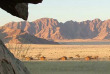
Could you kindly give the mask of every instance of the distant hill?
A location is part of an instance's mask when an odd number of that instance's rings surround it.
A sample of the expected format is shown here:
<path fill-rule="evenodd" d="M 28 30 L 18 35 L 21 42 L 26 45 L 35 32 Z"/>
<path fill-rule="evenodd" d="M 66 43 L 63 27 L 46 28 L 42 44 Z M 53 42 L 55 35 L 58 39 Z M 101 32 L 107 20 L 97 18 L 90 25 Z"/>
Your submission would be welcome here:
<path fill-rule="evenodd" d="M 21 30 L 22 29 L 13 29 L 6 27 L 0 27 L 0 39 L 5 43 L 12 43 L 25 44 L 58 44 L 56 42 L 50 41 L 49 41 L 45 39 L 38 38 L 33 35 L 31 35 L 27 33 L 26 32 Z"/>
<path fill-rule="evenodd" d="M 101 40 L 106 39 L 110 39 L 110 20 L 101 21 L 100 19 L 89 20 L 80 22 L 74 21 L 68 21 L 64 23 L 59 22 L 55 19 L 49 18 L 42 18 L 35 21 L 31 22 L 11 22 L 5 25 L 5 27 L 8 27 L 12 29 L 20 29 L 28 33 L 29 34 L 33 35 L 39 38 L 42 38 L 50 40 L 57 40 L 72 39 L 97 39 Z"/>

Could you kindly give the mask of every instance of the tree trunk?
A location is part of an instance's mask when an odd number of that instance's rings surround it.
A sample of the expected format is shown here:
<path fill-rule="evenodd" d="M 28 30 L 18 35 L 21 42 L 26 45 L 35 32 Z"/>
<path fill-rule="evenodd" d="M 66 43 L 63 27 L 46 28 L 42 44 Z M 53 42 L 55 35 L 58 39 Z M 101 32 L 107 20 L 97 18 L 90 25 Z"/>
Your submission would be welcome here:
<path fill-rule="evenodd" d="M 14 56 L 6 47 L 0 39 L 0 74 L 30 74 L 30 73 L 24 65 L 24 64 L 14 57 Z"/>

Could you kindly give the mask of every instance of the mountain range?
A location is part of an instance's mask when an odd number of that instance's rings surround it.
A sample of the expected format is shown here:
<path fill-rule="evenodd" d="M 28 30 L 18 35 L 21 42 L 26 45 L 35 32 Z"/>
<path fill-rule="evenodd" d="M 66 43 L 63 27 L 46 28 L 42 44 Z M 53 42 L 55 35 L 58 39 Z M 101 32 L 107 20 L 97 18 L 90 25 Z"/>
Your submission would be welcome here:
<path fill-rule="evenodd" d="M 59 22 L 55 19 L 51 18 L 40 18 L 42 19 L 38 19 L 32 22 L 25 21 L 19 22 L 11 22 L 7 24 L 6 24 L 2 27 L 7 27 L 13 30 L 13 29 L 16 30 L 16 29 L 21 30 L 25 32 L 27 32 L 25 33 L 36 37 L 45 39 L 50 40 L 57 40 L 72 39 L 95 39 L 97 40 L 110 39 L 110 19 L 103 21 L 99 19 L 89 20 L 80 22 L 69 20 L 71 21 L 66 21 L 65 23 Z"/>
<path fill-rule="evenodd" d="M 22 29 L 13 29 L 6 27 L 0 27 L 0 39 L 5 43 L 9 43 L 22 44 L 58 44 L 58 43 L 51 41 L 47 41 L 49 40 L 39 38 L 33 35 L 31 35 L 27 33 L 26 32 L 21 30 Z"/>

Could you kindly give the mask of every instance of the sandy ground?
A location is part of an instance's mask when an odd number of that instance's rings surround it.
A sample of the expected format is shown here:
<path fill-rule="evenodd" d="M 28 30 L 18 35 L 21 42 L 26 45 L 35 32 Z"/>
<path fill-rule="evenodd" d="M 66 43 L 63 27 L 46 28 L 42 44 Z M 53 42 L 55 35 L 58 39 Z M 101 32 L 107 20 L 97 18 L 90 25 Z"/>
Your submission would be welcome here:
<path fill-rule="evenodd" d="M 66 39 L 62 40 L 53 40 L 56 42 L 110 42 L 110 40 L 108 39 L 101 40 L 99 39 Z"/>
<path fill-rule="evenodd" d="M 20 45 L 13 45 L 7 44 L 7 47 L 12 50 L 10 51 L 15 54 L 15 56 L 27 55 L 25 56 L 30 57 L 34 57 L 32 58 L 37 59 L 39 55 L 40 56 L 45 56 L 47 60 L 48 59 L 52 59 L 55 60 L 62 57 L 63 56 L 77 58 L 79 58 L 75 55 L 79 55 L 81 59 L 82 58 L 83 58 L 87 56 L 94 56 L 92 57 L 97 56 L 99 56 L 99 58 L 104 58 L 108 59 L 110 55 L 110 45 L 33 45 L 35 44 L 29 45 L 31 44 L 27 45 L 26 44 Z"/>

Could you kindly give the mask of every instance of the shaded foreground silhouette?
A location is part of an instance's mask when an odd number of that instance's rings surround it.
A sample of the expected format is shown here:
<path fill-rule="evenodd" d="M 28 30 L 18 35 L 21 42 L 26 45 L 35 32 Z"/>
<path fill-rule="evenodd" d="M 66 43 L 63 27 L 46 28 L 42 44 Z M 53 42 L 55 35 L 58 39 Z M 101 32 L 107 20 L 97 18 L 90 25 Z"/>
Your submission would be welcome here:
<path fill-rule="evenodd" d="M 26 67 L 21 63 L 23 62 L 21 62 L 12 55 L 14 54 L 10 53 L 10 52 L 5 46 L 1 40 L 0 41 L 0 74 L 30 74 Z"/>
<path fill-rule="evenodd" d="M 0 74 L 30 74 L 30 73 L 27 69 L 22 63 L 23 62 L 21 62 L 12 55 L 14 54 L 10 53 L 10 52 L 6 47 L 0 39 Z M 42 0 L 0 0 L 0 8 L 1 8 L 15 16 L 16 16 L 25 20 L 27 20 L 28 16 L 28 3 L 32 3 L 36 4 L 42 2 Z"/>
<path fill-rule="evenodd" d="M 0 8 L 4 9 L 4 10 L 13 15 L 23 19 L 26 20 L 27 20 L 28 16 L 28 3 L 32 3 L 37 4 L 42 2 L 42 0 L 0 0 Z"/>

